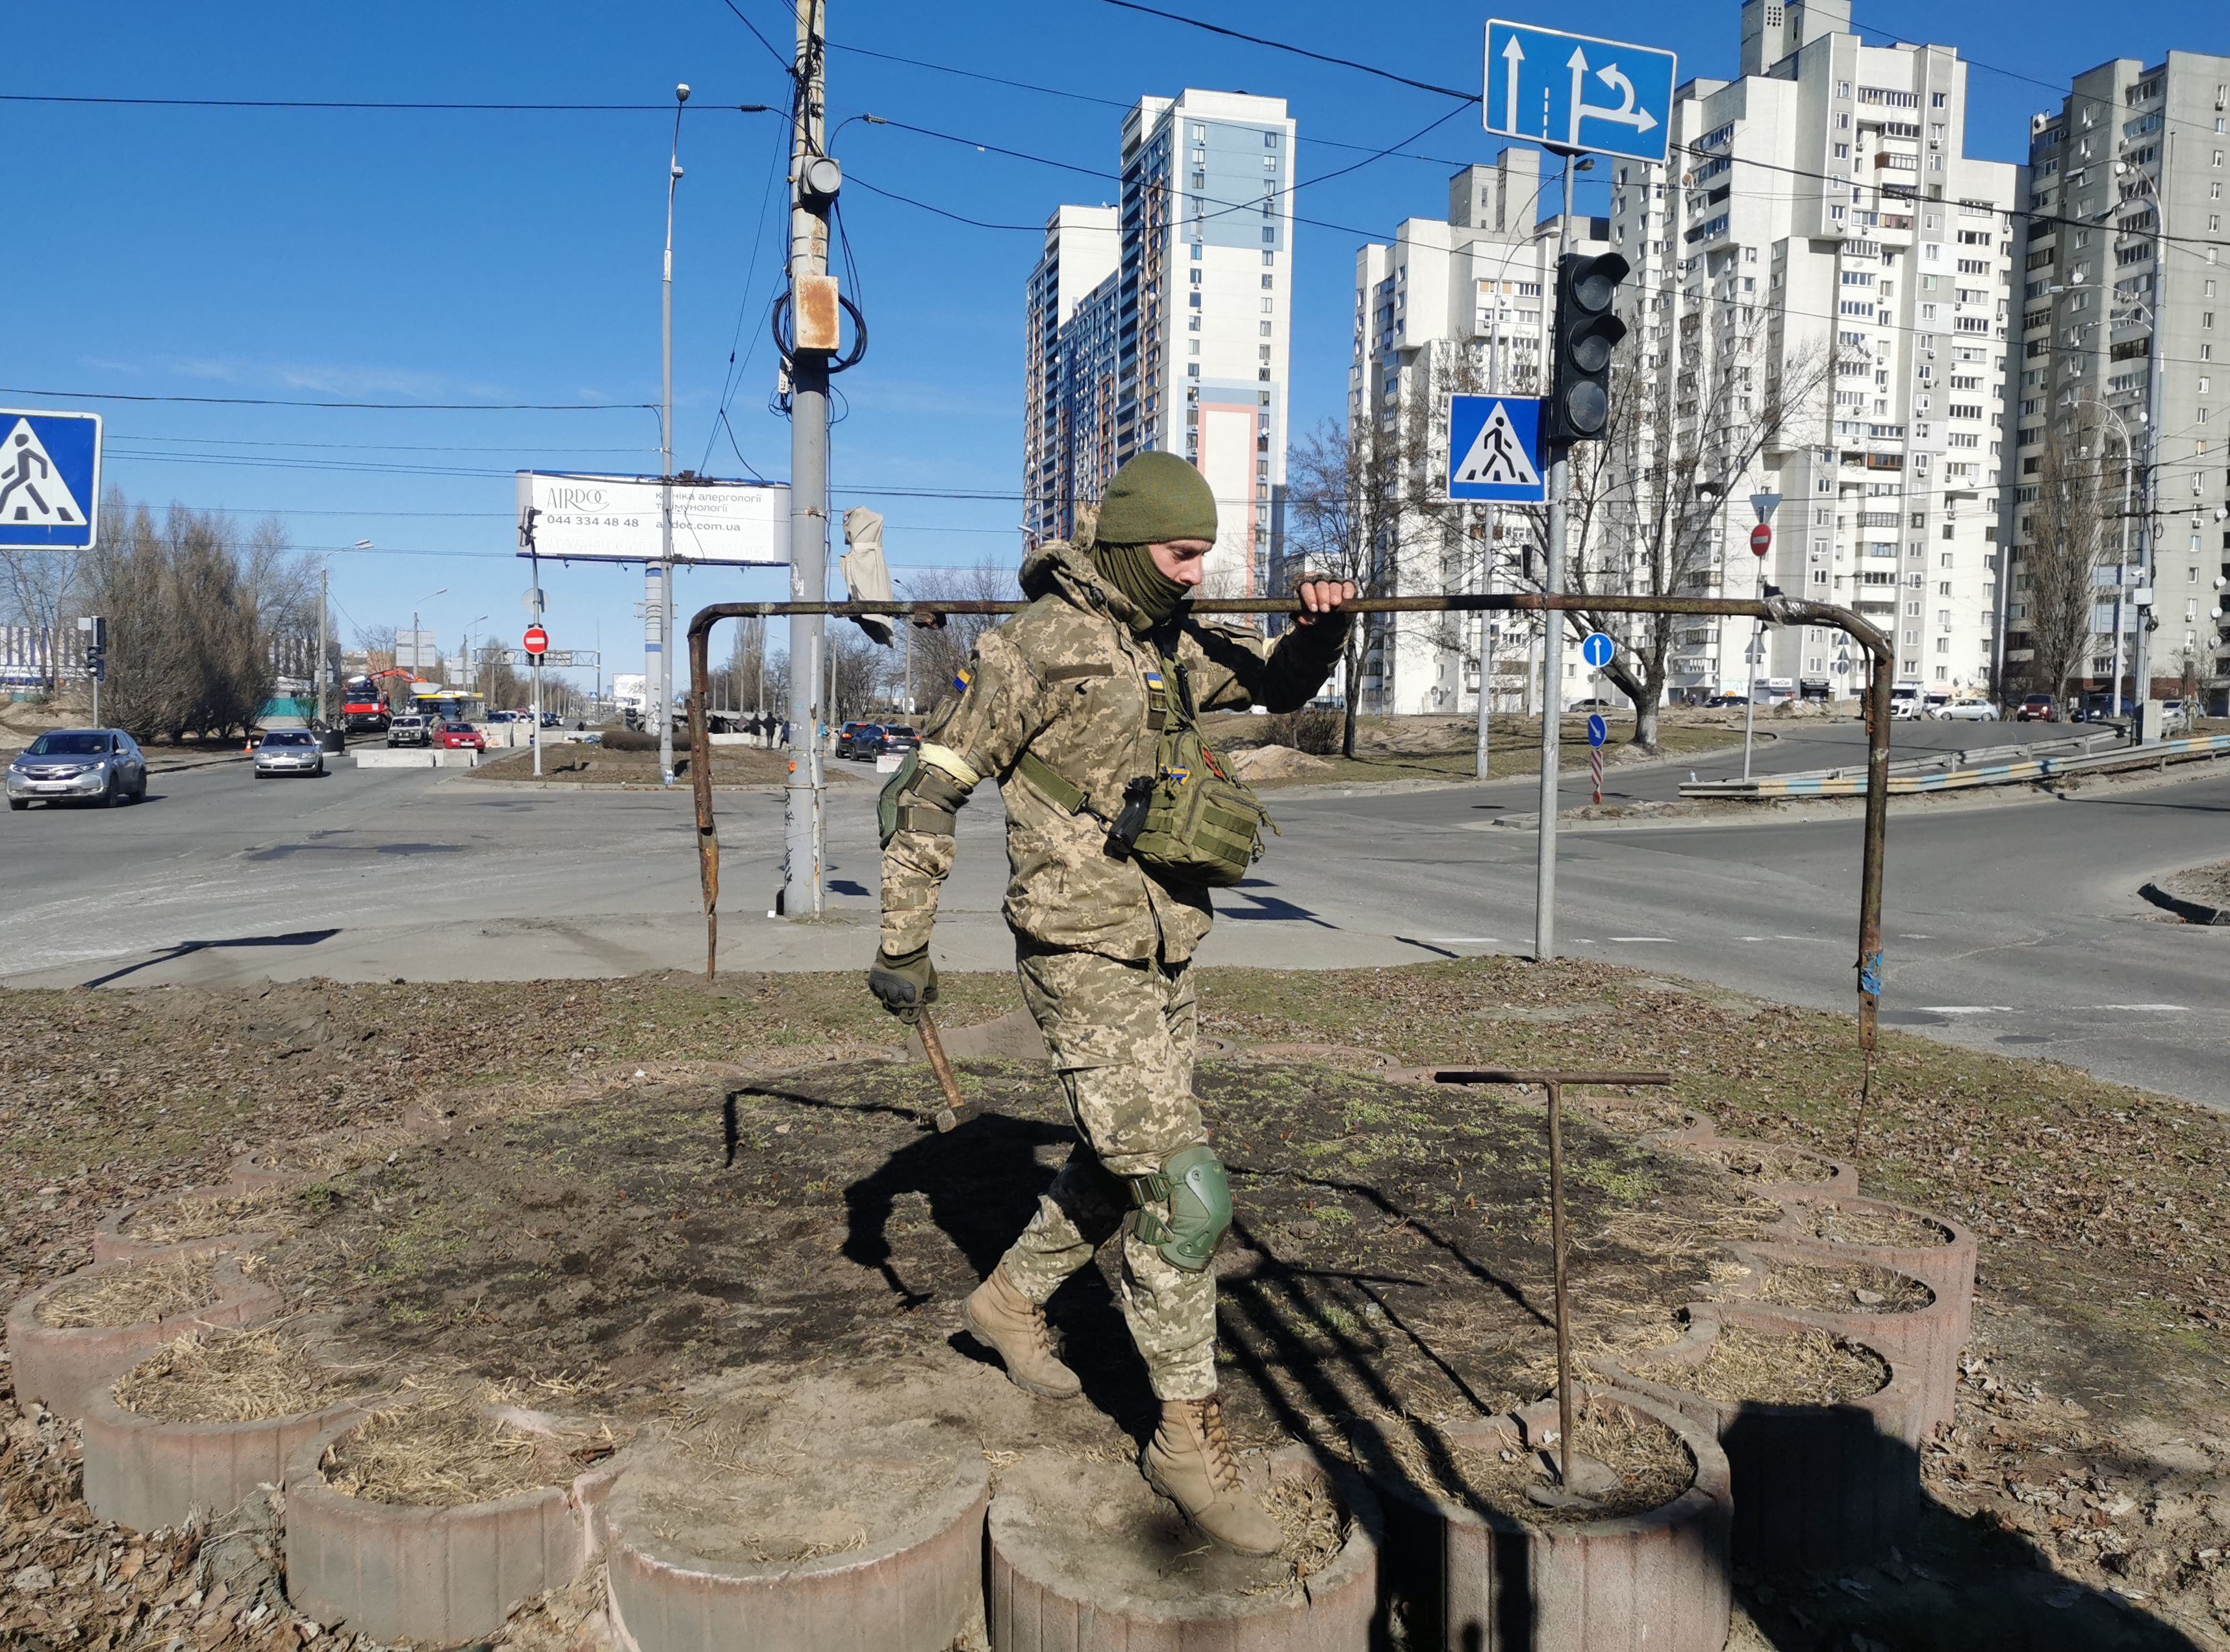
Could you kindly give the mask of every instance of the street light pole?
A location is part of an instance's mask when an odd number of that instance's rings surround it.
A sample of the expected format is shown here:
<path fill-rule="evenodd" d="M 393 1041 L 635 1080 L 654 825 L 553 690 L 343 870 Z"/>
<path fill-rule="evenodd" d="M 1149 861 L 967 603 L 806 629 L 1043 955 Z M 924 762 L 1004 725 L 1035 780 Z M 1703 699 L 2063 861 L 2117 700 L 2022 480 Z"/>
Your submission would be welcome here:
<path fill-rule="evenodd" d="M 647 628 L 655 637 L 654 676 L 659 700 L 659 753 L 662 784 L 670 787 L 674 780 L 672 724 L 673 682 L 671 640 L 673 626 L 673 431 L 674 423 L 672 298 L 673 279 L 673 231 L 676 190 L 683 172 L 677 158 L 682 110 L 691 93 L 687 83 L 676 86 L 677 106 L 670 162 L 661 297 L 661 554 L 647 595 L 653 611 Z"/>
<path fill-rule="evenodd" d="M 412 640 L 412 655 L 411 671 L 413 686 L 422 680 L 422 648 L 420 616 L 423 603 L 448 591 L 444 586 L 423 596 L 414 603 L 411 633 Z"/>

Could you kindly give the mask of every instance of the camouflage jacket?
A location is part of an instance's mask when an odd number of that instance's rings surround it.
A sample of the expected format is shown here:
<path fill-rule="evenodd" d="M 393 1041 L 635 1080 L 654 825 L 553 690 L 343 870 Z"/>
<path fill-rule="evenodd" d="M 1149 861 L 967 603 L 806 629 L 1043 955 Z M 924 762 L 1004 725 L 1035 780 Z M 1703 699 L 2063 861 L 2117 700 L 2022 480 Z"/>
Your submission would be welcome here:
<path fill-rule="evenodd" d="M 953 707 L 928 733 L 921 759 L 967 792 L 985 778 L 998 782 L 1007 814 L 1010 874 L 1003 914 L 1017 935 L 1041 945 L 1129 959 L 1187 959 L 1207 933 L 1213 915 L 1205 887 L 1163 879 L 1109 849 L 1105 823 L 1119 811 L 1126 782 L 1155 768 L 1157 737 L 1149 727 L 1148 677 L 1167 660 L 1184 672 L 1196 710 L 1297 709 L 1317 693 L 1337 661 L 1349 623 L 1337 616 L 1289 628 L 1273 646 L 1251 629 L 1180 615 L 1143 640 L 1131 631 L 1129 600 L 1104 580 L 1085 549 L 1055 541 L 1030 554 L 1022 577 L 1031 606 L 979 640 Z M 885 848 L 882 869 L 882 948 L 897 956 L 926 945 L 954 853 L 954 837 L 933 830 L 899 829 Z M 1070 813 L 1015 768 L 1026 750 L 1087 795 L 1086 812 Z"/>

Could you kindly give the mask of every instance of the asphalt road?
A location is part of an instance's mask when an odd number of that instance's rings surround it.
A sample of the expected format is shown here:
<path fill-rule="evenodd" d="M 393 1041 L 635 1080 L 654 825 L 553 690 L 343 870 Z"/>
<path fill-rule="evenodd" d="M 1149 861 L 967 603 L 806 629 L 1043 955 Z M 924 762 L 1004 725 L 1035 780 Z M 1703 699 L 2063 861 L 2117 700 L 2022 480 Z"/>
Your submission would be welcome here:
<path fill-rule="evenodd" d="M 605 975 L 702 965 L 704 946 L 687 793 L 532 792 L 435 771 L 338 771 L 322 781 L 255 781 L 237 765 L 157 777 L 148 804 L 114 811 L 35 810 L 0 819 L 0 979 L 10 984 L 151 984 L 299 978 L 456 979 Z M 2230 778 L 2217 773 L 2143 790 L 1895 814 L 1888 848 L 1886 1020 L 1969 1046 L 2057 1056 L 2104 1075 L 2230 1107 L 2230 1005 L 2222 991 L 2230 932 L 2165 923 L 2135 893 L 2145 878 L 2225 856 Z M 1273 799 L 1281 828 L 1258 878 L 1217 897 L 1221 922 L 1203 962 L 1321 968 L 1531 948 L 1534 834 L 1492 823 L 1534 808 L 1531 782 L 1476 788 Z M 1559 861 L 1562 948 L 1820 1008 L 1851 1004 L 1860 831 L 1856 819 L 1565 831 Z M 871 783 L 832 793 L 826 921 L 797 925 L 767 915 L 780 868 L 780 801 L 749 792 L 720 794 L 724 969 L 860 968 L 873 950 L 876 894 Z M 969 810 L 936 944 L 946 967 L 1006 967 L 1012 948 L 996 913 L 1005 870 L 996 803 Z M 1861 750 L 1855 725 L 1803 723 L 1761 752 L 1761 767 L 1796 768 L 1854 761 Z M 2007 726 L 1899 725 L 1899 751 L 2004 741 Z M 1668 797 L 1690 765 L 1614 778 L 1611 796 Z"/>

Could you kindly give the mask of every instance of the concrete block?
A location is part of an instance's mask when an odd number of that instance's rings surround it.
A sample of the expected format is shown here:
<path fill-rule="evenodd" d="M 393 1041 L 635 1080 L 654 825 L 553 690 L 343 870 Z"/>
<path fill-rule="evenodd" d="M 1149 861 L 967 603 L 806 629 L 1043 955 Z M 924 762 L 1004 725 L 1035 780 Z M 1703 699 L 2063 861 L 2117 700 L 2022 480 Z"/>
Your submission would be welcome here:
<path fill-rule="evenodd" d="M 306 1442 L 358 1413 L 352 1405 L 339 1405 L 299 1416 L 241 1423 L 167 1422 L 129 1412 L 103 1387 L 90 1396 L 83 1418 L 83 1469 L 85 1499 L 96 1514 L 141 1532 L 183 1525 L 194 1509 L 228 1512 L 261 1485 L 280 1485 L 290 1457 Z"/>
<path fill-rule="evenodd" d="M 35 1401 L 68 1417 L 82 1416 L 91 1397 L 164 1343 L 210 1326 L 248 1326 L 272 1317 L 280 1304 L 276 1290 L 242 1275 L 235 1263 L 221 1261 L 214 1272 L 216 1301 L 198 1310 L 127 1326 L 62 1328 L 43 1325 L 37 1315 L 47 1297 L 70 1284 L 138 1263 L 96 1262 L 19 1299 L 7 1314 L 6 1331 L 18 1407 Z"/>
<path fill-rule="evenodd" d="M 362 768 L 429 768 L 436 766 L 436 753 L 425 748 L 406 746 L 392 748 L 379 747 L 356 751 L 351 753 L 356 766 Z"/>

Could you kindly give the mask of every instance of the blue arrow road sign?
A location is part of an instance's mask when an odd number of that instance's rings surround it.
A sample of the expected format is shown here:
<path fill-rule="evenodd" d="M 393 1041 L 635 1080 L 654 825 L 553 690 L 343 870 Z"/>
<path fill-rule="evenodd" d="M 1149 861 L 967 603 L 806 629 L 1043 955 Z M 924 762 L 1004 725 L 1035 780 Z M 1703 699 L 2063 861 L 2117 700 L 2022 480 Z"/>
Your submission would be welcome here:
<path fill-rule="evenodd" d="M 1608 731 L 1606 720 L 1599 713 L 1590 713 L 1588 721 L 1588 739 L 1590 747 L 1600 747 L 1606 744 Z"/>
<path fill-rule="evenodd" d="M 0 409 L 0 548 L 84 549 L 94 544 L 100 484 L 101 419 L 96 415 Z"/>
<path fill-rule="evenodd" d="M 1589 634 L 1582 642 L 1581 652 L 1585 663 L 1592 669 L 1602 670 L 1610 663 L 1615 654 L 1615 646 L 1613 639 L 1607 634 L 1599 631 Z"/>
<path fill-rule="evenodd" d="M 1678 57 L 1668 51 L 1497 20 L 1487 23 L 1482 121 L 1487 132 L 1545 144 L 1662 164 L 1666 159 Z"/>
<path fill-rule="evenodd" d="M 1546 500 L 1546 470 L 1540 450 L 1541 403 L 1536 399 L 1495 396 L 1453 395 L 1450 397 L 1450 464 L 1447 494 L 1450 500 L 1498 503 L 1538 503 Z"/>

